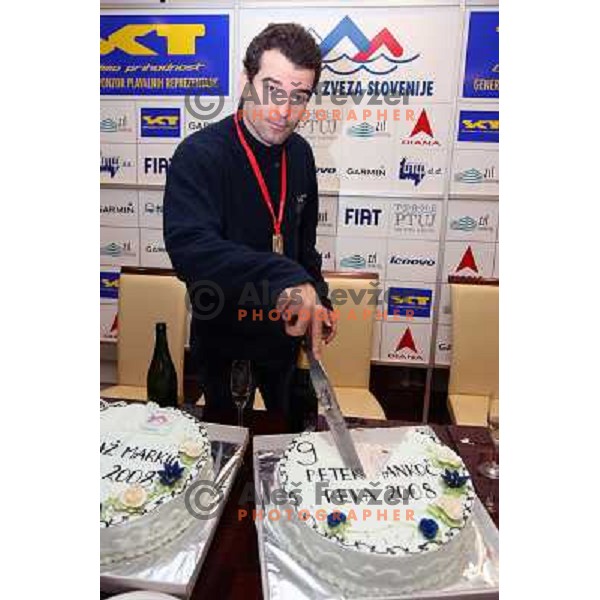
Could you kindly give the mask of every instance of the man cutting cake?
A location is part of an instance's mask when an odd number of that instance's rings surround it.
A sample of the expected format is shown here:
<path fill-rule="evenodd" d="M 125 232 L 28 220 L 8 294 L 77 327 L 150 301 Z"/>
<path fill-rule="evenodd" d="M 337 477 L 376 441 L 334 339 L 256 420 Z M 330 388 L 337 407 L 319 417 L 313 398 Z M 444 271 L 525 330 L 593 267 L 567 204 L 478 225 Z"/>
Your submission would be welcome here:
<path fill-rule="evenodd" d="M 245 54 L 240 109 L 234 114 L 186 138 L 176 150 L 169 169 L 164 200 L 164 234 L 166 249 L 178 275 L 187 285 L 192 310 L 191 347 L 194 364 L 200 366 L 208 413 L 233 409 L 230 385 L 232 360 L 251 360 L 254 377 L 268 410 L 282 412 L 288 423 L 296 423 L 304 407 L 290 402 L 290 387 L 302 336 L 309 335 L 316 357 L 320 356 L 322 342 L 329 343 L 335 335 L 335 324 L 321 271 L 321 257 L 315 247 L 318 212 L 318 191 L 314 158 L 309 144 L 294 132 L 321 74 L 321 56 L 318 46 L 307 31 L 297 24 L 272 24 L 252 40 Z"/>

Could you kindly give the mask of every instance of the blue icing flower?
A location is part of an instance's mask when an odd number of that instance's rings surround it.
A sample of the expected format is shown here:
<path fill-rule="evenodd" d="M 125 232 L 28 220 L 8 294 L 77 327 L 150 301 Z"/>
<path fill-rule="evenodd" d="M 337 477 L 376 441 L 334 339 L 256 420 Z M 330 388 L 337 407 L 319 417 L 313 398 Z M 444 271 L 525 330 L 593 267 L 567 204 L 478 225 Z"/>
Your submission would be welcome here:
<path fill-rule="evenodd" d="M 430 540 L 435 538 L 437 534 L 439 527 L 436 521 L 432 519 L 422 518 L 419 523 L 419 529 L 424 536 L 426 538 Z"/>
<path fill-rule="evenodd" d="M 163 470 L 158 471 L 158 476 L 159 474 L 161 484 L 167 486 L 173 486 L 181 477 L 184 471 L 184 467 L 181 466 L 177 460 L 173 462 L 165 462 L 163 466 Z"/>
<path fill-rule="evenodd" d="M 327 523 L 329 527 L 336 527 L 346 522 L 346 516 L 343 512 L 335 511 L 327 515 Z"/>
<path fill-rule="evenodd" d="M 457 470 L 450 471 L 449 469 L 445 469 L 445 472 L 442 477 L 447 486 L 451 488 L 459 488 L 463 486 L 469 478 L 468 476 L 461 476 Z"/>

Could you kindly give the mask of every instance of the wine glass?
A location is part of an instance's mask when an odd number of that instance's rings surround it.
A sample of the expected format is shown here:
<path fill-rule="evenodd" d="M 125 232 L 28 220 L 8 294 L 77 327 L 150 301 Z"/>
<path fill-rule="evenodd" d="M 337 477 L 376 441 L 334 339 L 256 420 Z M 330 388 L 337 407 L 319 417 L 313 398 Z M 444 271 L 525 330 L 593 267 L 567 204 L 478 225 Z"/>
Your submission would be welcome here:
<path fill-rule="evenodd" d="M 231 392 L 233 400 L 237 407 L 238 413 L 238 426 L 243 427 L 243 413 L 252 393 L 252 387 L 253 385 L 251 364 L 249 360 L 233 360 L 232 363 L 230 385 L 231 383 Z"/>
<path fill-rule="evenodd" d="M 492 460 L 484 461 L 479 467 L 479 472 L 486 477 L 492 479 L 499 479 L 499 465 L 496 458 L 498 454 L 499 444 L 499 400 L 497 394 L 492 394 L 488 397 L 487 416 L 487 424 L 494 446 L 494 454 Z"/>

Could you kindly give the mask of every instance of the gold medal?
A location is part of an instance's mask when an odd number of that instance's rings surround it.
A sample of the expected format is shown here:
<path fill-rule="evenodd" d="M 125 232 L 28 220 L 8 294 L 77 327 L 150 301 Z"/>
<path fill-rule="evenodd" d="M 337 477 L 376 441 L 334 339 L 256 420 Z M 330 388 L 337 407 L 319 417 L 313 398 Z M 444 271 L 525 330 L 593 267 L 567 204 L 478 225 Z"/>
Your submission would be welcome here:
<path fill-rule="evenodd" d="M 272 246 L 273 252 L 279 254 L 284 255 L 284 245 L 283 236 L 279 233 L 280 234 L 275 233 L 272 237 Z"/>

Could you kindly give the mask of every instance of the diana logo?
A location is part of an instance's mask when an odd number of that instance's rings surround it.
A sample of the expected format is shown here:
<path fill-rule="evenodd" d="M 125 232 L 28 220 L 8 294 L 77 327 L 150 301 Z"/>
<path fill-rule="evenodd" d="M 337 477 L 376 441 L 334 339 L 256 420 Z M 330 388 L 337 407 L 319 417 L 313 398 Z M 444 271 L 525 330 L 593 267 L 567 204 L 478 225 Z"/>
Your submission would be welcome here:
<path fill-rule="evenodd" d="M 492 231 L 492 227 L 489 226 L 489 215 L 481 216 L 476 219 L 467 215 L 450 221 L 450 229 L 458 231 L 471 232 L 476 230 L 479 231 Z"/>
<path fill-rule="evenodd" d="M 406 54 L 404 48 L 386 26 L 371 38 L 367 37 L 349 16 L 345 16 L 326 36 L 321 37 L 313 29 L 309 30 L 318 41 L 323 61 L 323 70 L 332 72 L 337 75 L 355 75 L 363 71 L 376 75 L 388 75 L 404 64 L 412 62 L 418 58 L 419 54 Z M 349 55 L 346 50 L 350 45 L 352 48 Z M 337 50 L 338 46 L 343 49 L 341 53 Z"/>
<path fill-rule="evenodd" d="M 101 151 L 100 156 L 100 173 L 107 173 L 110 175 L 111 179 L 115 177 L 118 172 L 123 168 L 127 168 L 133 166 L 132 162 L 124 160 L 119 156 L 104 156 Z"/>
<path fill-rule="evenodd" d="M 499 111 L 477 111 L 465 110 L 460 112 L 458 137 L 458 141 L 486 143 L 499 143 Z"/>
<path fill-rule="evenodd" d="M 369 123 L 365 122 L 351 126 L 347 130 L 347 134 L 351 137 L 362 139 L 368 139 L 376 137 L 390 137 L 390 133 L 387 132 L 388 125 L 387 121 L 378 121 L 373 125 Z"/>
<path fill-rule="evenodd" d="M 141 108 L 141 137 L 179 138 L 181 134 L 181 114 L 179 108 L 159 108 Z"/>
<path fill-rule="evenodd" d="M 402 145 L 438 146 L 442 145 L 435 138 L 425 109 L 423 109 L 412 131 L 407 139 L 402 140 Z"/>
<path fill-rule="evenodd" d="M 388 297 L 388 316 L 400 316 L 422 318 L 430 318 L 432 306 L 432 289 L 400 288 L 390 287 Z"/>
<path fill-rule="evenodd" d="M 123 115 L 118 117 L 107 117 L 100 120 L 100 133 L 123 133 L 132 131 L 130 125 L 129 127 L 127 116 Z"/>
<path fill-rule="evenodd" d="M 165 175 L 170 165 L 171 158 L 161 157 L 144 157 L 144 173 L 147 174 L 161 175 Z"/>
<path fill-rule="evenodd" d="M 113 258 L 126 257 L 130 257 L 135 256 L 135 252 L 132 249 L 132 241 L 118 242 L 111 242 L 100 248 L 100 256 L 107 256 Z"/>
<path fill-rule="evenodd" d="M 390 258 L 389 264 L 395 265 L 406 266 L 427 266 L 431 267 L 435 266 L 436 262 L 434 259 L 428 258 L 416 258 L 412 257 L 410 258 L 397 255 L 391 255 Z"/>
<path fill-rule="evenodd" d="M 404 331 L 398 342 L 394 351 L 388 353 L 388 358 L 398 360 L 413 362 L 422 362 L 425 360 L 423 355 L 418 348 L 414 340 L 410 327 L 407 327 Z"/>
<path fill-rule="evenodd" d="M 344 268 L 355 269 L 364 269 L 366 266 L 366 262 L 365 258 L 358 254 L 355 254 L 348 257 L 342 258 L 340 262 L 340 266 Z"/>
<path fill-rule="evenodd" d="M 120 273 L 116 272 L 110 272 L 100 271 L 100 295 L 101 299 L 117 299 L 118 297 Z"/>
<path fill-rule="evenodd" d="M 471 246 L 468 246 L 460 261 L 455 270 L 455 274 L 461 274 L 461 271 L 466 270 L 464 269 L 470 270 L 478 274 L 479 271 Z"/>
<path fill-rule="evenodd" d="M 499 181 L 496 172 L 496 168 L 493 166 L 480 170 L 473 168 L 467 169 L 461 172 L 456 173 L 454 177 L 455 181 L 465 184 L 497 184 Z"/>
<path fill-rule="evenodd" d="M 345 209 L 344 218 L 344 225 L 348 226 L 369 227 L 378 227 L 380 224 L 380 218 L 383 210 L 378 208 L 353 208 L 349 207 Z"/>

